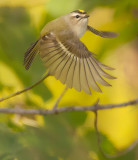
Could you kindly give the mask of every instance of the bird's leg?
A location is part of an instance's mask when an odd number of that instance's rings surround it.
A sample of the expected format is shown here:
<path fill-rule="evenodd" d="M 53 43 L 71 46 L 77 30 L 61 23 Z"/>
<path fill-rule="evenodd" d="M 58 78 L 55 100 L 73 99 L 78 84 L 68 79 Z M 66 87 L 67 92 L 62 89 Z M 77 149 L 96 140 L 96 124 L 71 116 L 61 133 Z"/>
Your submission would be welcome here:
<path fill-rule="evenodd" d="M 53 109 L 54 111 L 57 107 L 61 99 L 64 95 L 68 88 L 67 86 L 66 86 L 63 91 L 58 98 L 54 106 L 53 105 Z"/>

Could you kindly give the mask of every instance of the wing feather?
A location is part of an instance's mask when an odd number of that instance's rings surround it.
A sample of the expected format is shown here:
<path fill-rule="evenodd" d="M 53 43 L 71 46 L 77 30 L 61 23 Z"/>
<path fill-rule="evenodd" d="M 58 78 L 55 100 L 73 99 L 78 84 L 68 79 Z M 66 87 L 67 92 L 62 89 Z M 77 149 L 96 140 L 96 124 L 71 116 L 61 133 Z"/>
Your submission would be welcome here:
<path fill-rule="evenodd" d="M 32 44 L 30 48 L 29 47 L 25 53 L 24 60 L 24 65 L 26 70 L 28 70 L 30 67 L 36 55 L 39 51 L 39 40 L 36 41 L 36 42 Z"/>
<path fill-rule="evenodd" d="M 64 84 L 65 84 L 69 70 L 72 64 L 73 58 L 71 55 L 70 53 L 70 55 L 64 66 L 60 75 L 60 81 Z"/>
<path fill-rule="evenodd" d="M 97 60 L 96 62 L 94 57 L 91 57 L 93 64 L 101 76 L 102 76 L 109 79 L 114 79 L 116 78 L 112 76 L 107 73 L 103 70 L 102 69 L 97 62 Z"/>
<path fill-rule="evenodd" d="M 65 65 L 67 65 L 68 60 L 69 61 L 71 54 L 70 55 L 66 55 L 65 57 L 61 62 L 56 69 L 55 77 L 58 79 L 60 79 L 61 82 L 61 76 L 60 76 L 63 69 L 64 69 Z M 68 68 L 67 67 L 67 69 L 68 69 Z M 64 75 L 63 74 L 63 76 L 64 76 Z M 62 81 L 62 83 L 63 83 L 63 82 Z"/>
<path fill-rule="evenodd" d="M 78 91 L 84 90 L 87 94 L 91 94 L 91 92 L 90 87 L 96 91 L 98 92 L 102 92 L 100 88 L 97 83 L 101 84 L 105 86 L 110 86 L 110 84 L 103 79 L 102 76 L 109 79 L 113 79 L 114 77 L 105 72 L 102 68 L 109 70 L 112 70 L 112 68 L 105 65 L 98 61 L 94 56 L 78 38 L 71 34 L 66 36 L 68 38 L 64 39 L 63 38 L 64 31 L 61 35 L 58 35 L 58 40 L 54 34 L 55 33 L 50 33 L 40 40 L 40 55 L 44 63 L 49 70 L 50 74 L 54 76 L 64 84 L 66 84 L 68 88 L 74 88 Z"/>
<path fill-rule="evenodd" d="M 91 58 L 88 59 L 91 70 L 96 81 L 98 83 L 105 86 L 112 86 L 102 78 L 98 72 L 93 64 L 93 62 Z"/>
<path fill-rule="evenodd" d="M 54 53 L 50 55 L 51 56 L 47 58 L 47 57 L 43 59 L 43 61 L 46 66 L 49 66 L 54 63 L 52 62 L 56 62 L 55 61 L 65 55 L 64 54 L 62 51 L 62 50 L 58 52 L 54 54 Z"/>
<path fill-rule="evenodd" d="M 70 66 L 68 72 L 66 80 L 66 85 L 67 83 L 68 88 L 72 88 L 73 86 L 73 80 L 74 72 L 75 64 L 74 57 L 72 54 L 72 57 L 73 61 L 72 61 Z"/>
<path fill-rule="evenodd" d="M 50 50 L 45 50 L 43 51 L 42 49 L 43 53 L 42 52 L 41 57 L 42 59 L 46 57 L 47 56 L 52 56 L 55 52 L 58 53 L 56 52 L 60 50 L 61 52 L 61 48 L 59 46 L 58 48 L 48 49 Z"/>
<path fill-rule="evenodd" d="M 80 62 L 78 57 L 76 57 L 75 65 L 74 72 L 73 85 L 73 86 L 77 91 L 81 91 L 80 77 Z"/>
<path fill-rule="evenodd" d="M 80 79 L 82 91 L 83 89 L 87 94 L 91 94 L 91 93 L 88 83 L 86 76 L 85 66 L 84 65 L 83 58 L 81 58 L 80 61 Z"/>
<path fill-rule="evenodd" d="M 118 36 L 120 34 L 114 33 L 116 32 L 104 31 L 99 31 L 92 27 L 88 25 L 87 28 L 87 29 L 95 34 L 104 38 L 113 38 Z"/>
<path fill-rule="evenodd" d="M 67 56 L 63 51 L 63 54 L 57 58 L 51 63 L 49 65 L 49 71 L 53 74 L 54 74 L 55 77 L 56 71 L 58 67 L 64 60 Z"/>
<path fill-rule="evenodd" d="M 88 82 L 91 88 L 98 92 L 102 92 L 100 88 L 97 84 L 91 71 L 91 69 L 88 62 L 87 58 L 85 59 L 84 60 L 86 71 Z"/>
<path fill-rule="evenodd" d="M 106 65 L 99 61 L 94 57 L 93 57 L 99 66 L 103 68 L 103 69 L 110 70 L 115 70 L 115 69 Z"/>

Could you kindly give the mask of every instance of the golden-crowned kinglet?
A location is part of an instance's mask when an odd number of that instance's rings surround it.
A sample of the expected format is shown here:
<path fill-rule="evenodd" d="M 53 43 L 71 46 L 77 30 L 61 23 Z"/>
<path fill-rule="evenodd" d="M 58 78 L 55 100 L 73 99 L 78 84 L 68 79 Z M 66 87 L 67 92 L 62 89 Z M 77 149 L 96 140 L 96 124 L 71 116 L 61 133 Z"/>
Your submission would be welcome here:
<path fill-rule="evenodd" d="M 64 84 L 66 84 L 68 88 L 74 88 L 78 91 L 81 91 L 81 89 L 88 94 L 92 94 L 91 93 L 90 87 L 96 91 L 101 92 L 101 90 L 97 84 L 98 83 L 105 86 L 110 86 L 110 84 L 105 81 L 102 77 L 110 79 L 114 79 L 115 78 L 104 71 L 103 69 L 112 70 L 113 68 L 107 66 L 98 61 L 94 56 L 94 54 L 88 50 L 86 46 L 79 40 L 87 30 L 91 31 L 95 34 L 105 38 L 112 38 L 117 36 L 117 34 L 112 32 L 103 31 L 99 31 L 95 29 L 88 25 L 88 19 L 89 15 L 85 11 L 81 10 L 75 10 L 75 11 L 60 17 L 48 23 L 42 30 L 39 39 L 26 51 L 24 61 L 25 68 L 28 70 L 36 54 L 39 53 L 41 58 L 45 65 L 48 69 L 50 75 L 54 76 Z"/>

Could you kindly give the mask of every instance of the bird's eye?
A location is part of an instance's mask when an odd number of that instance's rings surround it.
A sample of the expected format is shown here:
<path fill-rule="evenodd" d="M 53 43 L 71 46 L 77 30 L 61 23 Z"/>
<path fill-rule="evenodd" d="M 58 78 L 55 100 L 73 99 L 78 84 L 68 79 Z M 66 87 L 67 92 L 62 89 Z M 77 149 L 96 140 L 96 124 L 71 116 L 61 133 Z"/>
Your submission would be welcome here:
<path fill-rule="evenodd" d="M 74 17 L 78 18 L 81 16 L 77 15 Z"/>

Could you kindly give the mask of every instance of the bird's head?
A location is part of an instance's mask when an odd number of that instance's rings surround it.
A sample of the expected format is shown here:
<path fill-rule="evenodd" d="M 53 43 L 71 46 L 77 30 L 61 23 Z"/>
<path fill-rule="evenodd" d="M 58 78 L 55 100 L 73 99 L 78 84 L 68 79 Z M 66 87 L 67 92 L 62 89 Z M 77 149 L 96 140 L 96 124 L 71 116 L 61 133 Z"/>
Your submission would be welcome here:
<path fill-rule="evenodd" d="M 69 24 L 69 25 L 74 33 L 80 38 L 81 38 L 87 29 L 88 21 L 88 19 L 89 15 L 83 10 L 76 10 L 72 12 L 68 14 L 67 14 L 65 18 Z"/>

